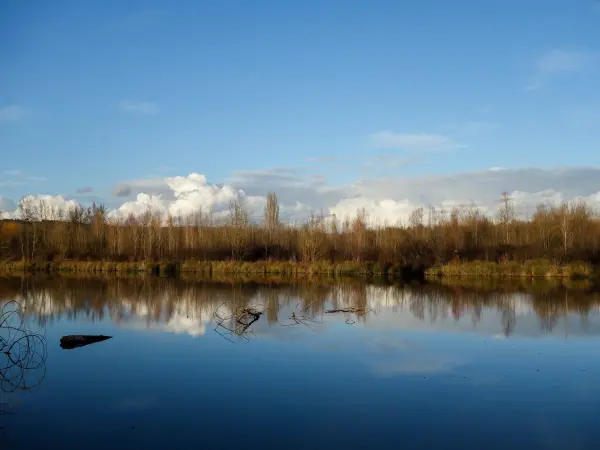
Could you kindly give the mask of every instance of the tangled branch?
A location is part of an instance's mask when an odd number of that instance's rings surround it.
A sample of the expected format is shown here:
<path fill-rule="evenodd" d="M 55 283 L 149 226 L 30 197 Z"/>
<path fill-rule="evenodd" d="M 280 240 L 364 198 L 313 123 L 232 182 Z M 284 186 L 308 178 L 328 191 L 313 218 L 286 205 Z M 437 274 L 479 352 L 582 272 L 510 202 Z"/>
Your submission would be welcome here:
<path fill-rule="evenodd" d="M 260 319 L 263 312 L 257 308 L 250 306 L 240 306 L 233 309 L 229 309 L 224 302 L 213 313 L 213 317 L 217 325 L 214 331 L 229 341 L 234 342 L 231 338 L 234 337 L 240 338 L 247 342 L 249 341 L 248 335 L 254 335 L 251 326 Z"/>
<path fill-rule="evenodd" d="M 45 375 L 45 363 L 47 355 L 46 339 L 42 334 L 26 329 L 23 307 L 16 301 L 10 301 L 3 306 L 0 315 L 0 388 L 3 392 L 28 391 L 40 384 Z"/>
<path fill-rule="evenodd" d="M 320 322 L 315 320 L 310 316 L 305 315 L 304 313 L 310 305 L 306 307 L 302 313 L 297 310 L 300 305 L 299 301 L 296 306 L 289 319 L 292 322 L 286 323 L 282 323 L 277 316 L 277 322 L 282 326 L 289 326 L 298 325 L 302 324 L 311 329 L 314 330 L 314 328 L 308 324 L 311 323 L 318 323 Z"/>

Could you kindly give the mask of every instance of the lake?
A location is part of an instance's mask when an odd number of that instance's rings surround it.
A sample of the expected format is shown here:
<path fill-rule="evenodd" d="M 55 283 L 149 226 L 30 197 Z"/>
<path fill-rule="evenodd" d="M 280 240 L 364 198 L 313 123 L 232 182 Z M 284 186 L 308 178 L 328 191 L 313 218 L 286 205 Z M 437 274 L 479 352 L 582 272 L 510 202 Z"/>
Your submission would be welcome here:
<path fill-rule="evenodd" d="M 221 280 L 216 282 L 147 277 L 105 278 L 32 277 L 28 278 L 0 278 L 0 298 L 6 317 L 20 304 L 24 325 L 12 314 L 0 330 L 5 353 L 9 344 L 22 339 L 1 357 L 0 440 L 3 449 L 217 448 L 350 449 L 450 448 L 469 449 L 597 449 L 600 445 L 600 295 L 588 288 L 570 288 L 545 283 L 491 286 L 481 283 L 472 286 L 412 285 L 314 280 L 303 282 Z M 74 349 L 61 349 L 60 337 L 73 334 L 107 335 L 113 338 Z"/>

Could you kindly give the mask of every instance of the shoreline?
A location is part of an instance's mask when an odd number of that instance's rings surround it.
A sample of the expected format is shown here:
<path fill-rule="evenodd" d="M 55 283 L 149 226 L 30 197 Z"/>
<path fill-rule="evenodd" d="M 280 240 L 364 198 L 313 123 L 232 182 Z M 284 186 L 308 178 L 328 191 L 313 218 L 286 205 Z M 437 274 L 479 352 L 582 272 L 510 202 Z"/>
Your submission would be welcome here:
<path fill-rule="evenodd" d="M 99 273 L 108 274 L 112 273 L 149 274 L 160 276 L 174 276 L 178 274 L 209 276 L 216 275 L 272 275 L 286 277 L 316 275 L 338 277 L 361 277 L 378 276 L 408 279 L 444 279 L 461 278 L 494 279 L 506 278 L 521 279 L 576 279 L 589 280 L 600 279 L 600 269 L 587 262 L 575 262 L 559 264 L 547 260 L 511 261 L 501 263 L 481 261 L 464 262 L 433 266 L 428 268 L 416 268 L 394 264 L 382 264 L 363 262 L 348 262 L 333 263 L 323 261 L 310 264 L 288 261 L 267 261 L 245 262 L 223 261 L 197 261 L 191 260 L 170 262 L 162 261 L 139 261 L 131 262 L 65 260 L 58 262 L 42 262 L 8 261 L 0 262 L 0 272 L 11 273 L 33 273 L 37 272 L 56 273 L 83 273 L 92 274 Z"/>
<path fill-rule="evenodd" d="M 586 280 L 596 280 L 600 278 L 599 268 L 587 262 L 579 261 L 561 264 L 542 259 L 538 260 L 497 262 L 477 261 L 445 264 L 431 267 L 426 270 L 426 277 L 447 279 L 456 278 L 501 279 L 501 278 L 524 279 L 563 279 Z"/>
<path fill-rule="evenodd" d="M 178 274 L 197 274 L 202 276 L 223 275 L 266 275 L 288 276 L 311 275 L 346 276 L 375 276 L 408 277 L 417 278 L 419 273 L 406 266 L 387 264 L 344 262 L 333 264 L 325 261 L 309 264 L 287 261 L 268 261 L 246 262 L 222 261 L 178 261 L 174 262 L 154 261 L 121 262 L 107 261 L 81 261 L 69 260 L 60 262 L 26 262 L 22 261 L 0 262 L 0 272 L 17 273 L 33 273 L 37 272 L 60 273 L 109 273 L 150 274 L 162 276 L 170 276 Z"/>

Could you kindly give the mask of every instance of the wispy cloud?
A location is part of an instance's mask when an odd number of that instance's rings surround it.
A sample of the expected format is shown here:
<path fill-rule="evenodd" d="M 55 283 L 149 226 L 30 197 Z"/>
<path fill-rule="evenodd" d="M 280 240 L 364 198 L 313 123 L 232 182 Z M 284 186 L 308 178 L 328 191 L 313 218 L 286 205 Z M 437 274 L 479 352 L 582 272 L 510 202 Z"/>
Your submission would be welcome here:
<path fill-rule="evenodd" d="M 340 158 L 332 157 L 312 157 L 307 159 L 311 162 L 317 162 L 328 163 L 337 161 Z"/>
<path fill-rule="evenodd" d="M 18 121 L 22 119 L 26 116 L 26 112 L 24 108 L 20 105 L 7 105 L 9 106 L 0 107 L 0 122 L 11 122 Z"/>
<path fill-rule="evenodd" d="M 112 192 L 113 195 L 119 197 L 125 197 L 130 195 L 132 191 L 132 187 L 127 184 L 120 184 L 116 186 L 115 187 Z"/>
<path fill-rule="evenodd" d="M 46 181 L 46 178 L 27 174 L 20 170 L 11 169 L 13 170 L 6 170 L 2 172 L 2 175 L 9 178 L 0 179 L 0 186 L 5 187 L 11 187 L 29 184 L 29 183 L 34 182 L 39 182 Z"/>
<path fill-rule="evenodd" d="M 82 187 L 77 189 L 76 192 L 78 194 L 80 194 L 89 193 L 93 191 L 93 188 L 89 186 L 85 186 L 87 187 Z"/>
<path fill-rule="evenodd" d="M 135 114 L 149 115 L 158 114 L 160 110 L 159 106 L 156 103 L 143 101 L 138 101 L 124 100 L 119 103 L 120 109 L 128 113 Z"/>
<path fill-rule="evenodd" d="M 369 143 L 372 148 L 379 149 L 415 151 L 439 151 L 448 150 L 465 147 L 465 145 L 455 142 L 449 137 L 437 134 L 417 133 L 399 133 L 385 130 L 369 135 Z"/>
<path fill-rule="evenodd" d="M 534 73 L 531 82 L 525 86 L 525 90 L 530 91 L 541 89 L 549 80 L 561 74 L 573 73 L 581 71 L 586 68 L 590 61 L 590 55 L 584 52 L 571 51 L 562 49 L 553 49 L 547 51 L 539 56 L 534 62 Z"/>

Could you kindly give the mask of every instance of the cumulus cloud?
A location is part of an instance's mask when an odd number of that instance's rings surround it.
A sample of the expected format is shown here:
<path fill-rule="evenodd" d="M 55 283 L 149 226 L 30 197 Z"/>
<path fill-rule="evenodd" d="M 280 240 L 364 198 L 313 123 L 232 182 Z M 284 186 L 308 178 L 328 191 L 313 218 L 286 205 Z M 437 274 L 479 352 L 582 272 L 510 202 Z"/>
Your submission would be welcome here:
<path fill-rule="evenodd" d="M 139 188 L 144 186 L 148 187 L 153 186 L 153 193 L 138 192 L 135 199 L 126 202 L 110 214 L 138 215 L 150 210 L 164 214 L 170 214 L 174 216 L 186 216 L 199 211 L 215 213 L 217 217 L 225 211 L 232 200 L 244 200 L 251 211 L 264 206 L 264 197 L 247 195 L 241 190 L 229 185 L 208 184 L 205 175 L 193 173 L 187 176 L 166 177 L 161 180 L 145 180 L 140 183 L 127 183 L 130 193 L 135 187 Z"/>
<path fill-rule="evenodd" d="M 586 53 L 571 50 L 557 49 L 551 49 L 540 55 L 534 62 L 534 74 L 530 83 L 524 88 L 527 90 L 537 90 L 541 88 L 552 78 L 562 74 L 578 72 L 586 68 L 590 60 L 590 55 Z"/>
<path fill-rule="evenodd" d="M 151 115 L 156 114 L 160 111 L 159 107 L 156 103 L 144 101 L 123 100 L 119 104 L 120 109 L 125 112 L 133 114 Z"/>
<path fill-rule="evenodd" d="M 7 105 L 9 106 L 0 107 L 0 122 L 11 122 L 18 121 L 24 118 L 26 114 L 25 108 L 19 105 Z"/>
<path fill-rule="evenodd" d="M 215 218 L 223 217 L 231 200 L 241 200 L 246 204 L 252 219 L 260 220 L 268 191 L 274 191 L 278 195 L 282 219 L 286 222 L 304 221 L 312 211 L 336 216 L 340 219 L 356 216 L 357 210 L 364 209 L 372 223 L 405 223 L 415 208 L 433 206 L 436 210 L 449 212 L 454 206 L 477 204 L 483 213 L 495 215 L 500 207 L 502 191 L 510 193 L 517 214 L 523 218 L 531 217 L 539 203 L 556 205 L 566 201 L 579 200 L 597 210 L 600 205 L 600 167 L 569 167 L 552 169 L 528 168 L 514 169 L 500 168 L 444 175 L 400 178 L 372 178 L 341 185 L 333 185 L 323 176 L 308 176 L 299 169 L 285 168 L 236 172 L 222 184 L 210 184 L 204 175 L 193 173 L 186 176 L 165 177 L 126 181 L 115 189 L 124 202 L 109 213 L 112 217 L 142 214 L 149 209 L 165 214 L 185 216 L 198 211 L 213 212 Z M 63 197 L 39 196 L 47 202 L 63 206 L 69 201 Z"/>
<path fill-rule="evenodd" d="M 446 136 L 436 134 L 418 133 L 401 133 L 385 130 L 374 133 L 369 137 L 369 143 L 372 148 L 379 149 L 401 150 L 410 151 L 439 151 L 460 148 L 465 146 L 456 142 Z"/>
<path fill-rule="evenodd" d="M 41 204 L 44 207 L 42 213 L 44 216 L 43 218 L 47 220 L 54 220 L 59 219 L 58 212 L 61 211 L 66 211 L 74 207 L 78 206 L 78 202 L 61 195 L 30 195 L 23 197 L 22 201 L 29 202 L 38 208 Z M 0 218 L 5 218 L 14 219 L 19 217 L 19 211 L 17 207 L 16 202 L 12 201 L 11 204 L 12 208 L 5 210 Z"/>
<path fill-rule="evenodd" d="M 495 214 L 500 205 L 500 194 L 505 191 L 511 193 L 517 213 L 524 217 L 531 215 L 538 203 L 558 204 L 563 201 L 578 199 L 595 207 L 600 206 L 600 168 L 585 167 L 543 169 L 535 168 L 486 170 L 435 176 L 399 178 L 373 178 L 338 186 L 327 184 L 325 180 L 311 179 L 301 175 L 264 173 L 238 173 L 228 181 L 251 195 L 261 195 L 270 190 L 277 192 L 281 203 L 285 205 L 301 202 L 305 207 L 297 211 L 301 214 L 308 210 L 322 211 L 339 217 L 354 216 L 357 210 L 363 208 L 372 219 L 392 223 L 405 222 L 416 206 L 430 206 L 448 211 L 454 206 L 476 203 L 484 212 Z M 294 218 L 301 219 L 298 213 Z"/>

